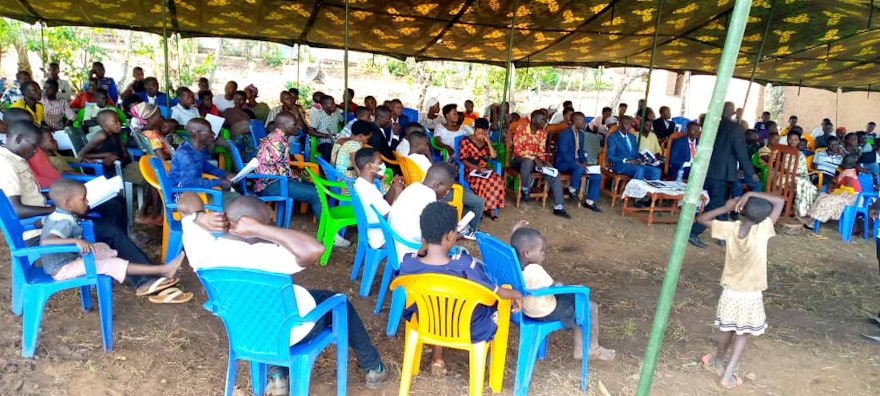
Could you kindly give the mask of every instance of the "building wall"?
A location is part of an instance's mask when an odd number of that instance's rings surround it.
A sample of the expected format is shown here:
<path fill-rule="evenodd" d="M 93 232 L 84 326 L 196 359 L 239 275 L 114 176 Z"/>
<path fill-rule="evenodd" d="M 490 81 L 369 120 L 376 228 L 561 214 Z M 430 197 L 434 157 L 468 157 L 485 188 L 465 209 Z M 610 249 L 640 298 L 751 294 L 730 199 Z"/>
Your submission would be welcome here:
<path fill-rule="evenodd" d="M 868 121 L 880 122 L 880 92 L 861 92 L 837 93 L 827 90 L 808 88 L 784 87 L 784 103 L 783 108 L 784 120 L 779 121 L 787 122 L 789 115 L 797 115 L 801 126 L 806 130 L 811 130 L 819 126 L 823 118 L 829 118 L 836 126 L 844 126 L 849 131 L 863 130 Z"/>

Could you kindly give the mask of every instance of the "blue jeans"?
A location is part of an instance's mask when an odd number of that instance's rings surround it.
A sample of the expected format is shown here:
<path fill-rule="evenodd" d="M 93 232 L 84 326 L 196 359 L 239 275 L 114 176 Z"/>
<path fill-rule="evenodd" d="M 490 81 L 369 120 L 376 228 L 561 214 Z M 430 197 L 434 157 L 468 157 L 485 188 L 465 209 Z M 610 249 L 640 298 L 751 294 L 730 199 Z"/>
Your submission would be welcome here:
<path fill-rule="evenodd" d="M 366 371 L 378 368 L 382 362 L 379 353 L 373 344 L 359 315 L 351 303 L 347 299 L 348 345 L 352 348 L 359 366 L 362 370 Z M 324 329 L 332 326 L 332 315 L 328 313 L 315 323 L 314 327 L 300 343 L 306 343 L 321 333 Z M 309 290 L 309 292 L 315 300 L 316 304 L 320 305 L 324 301 L 337 294 L 337 292 L 326 290 Z"/>
<path fill-rule="evenodd" d="M 310 206 L 316 218 L 320 219 L 322 209 L 316 188 L 313 184 L 300 181 L 293 179 L 288 179 L 288 190 L 286 194 L 281 192 L 281 183 L 277 181 L 270 184 L 265 189 L 257 194 L 261 196 L 286 196 L 300 202 L 307 202 Z"/>
<path fill-rule="evenodd" d="M 647 165 L 636 165 L 620 163 L 615 163 L 613 167 L 614 172 L 625 175 L 637 180 L 659 180 L 662 172 L 660 168 Z"/>

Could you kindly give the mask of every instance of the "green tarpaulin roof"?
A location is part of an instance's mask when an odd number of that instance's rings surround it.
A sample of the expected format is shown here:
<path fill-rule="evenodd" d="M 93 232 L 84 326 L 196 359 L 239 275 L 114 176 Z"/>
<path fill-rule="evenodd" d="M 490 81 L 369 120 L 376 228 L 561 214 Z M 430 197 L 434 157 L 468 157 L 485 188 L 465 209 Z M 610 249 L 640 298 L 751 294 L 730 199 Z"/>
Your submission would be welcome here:
<path fill-rule="evenodd" d="M 506 63 L 510 26 L 516 3 L 516 19 L 512 58 L 518 66 L 562 65 L 649 66 L 658 1 L 472 0 L 398 0 L 392 1 L 350 0 L 350 49 L 394 56 L 501 64 Z M 845 0 L 754 0 L 735 73 L 737 77 L 749 79 L 762 42 L 764 47 L 755 78 L 760 81 L 834 89 L 876 90 L 880 84 L 880 31 L 876 15 L 880 13 L 880 2 Z M 234 37 L 342 49 L 345 1 L 195 0 L 169 0 L 168 5 L 168 29 L 185 37 Z M 733 0 L 663 0 L 660 13 L 661 20 L 654 67 L 713 74 L 722 50 Z M 0 15 L 30 22 L 42 21 L 50 26 L 75 25 L 141 30 L 161 34 L 163 25 L 162 0 L 0 0 Z"/>

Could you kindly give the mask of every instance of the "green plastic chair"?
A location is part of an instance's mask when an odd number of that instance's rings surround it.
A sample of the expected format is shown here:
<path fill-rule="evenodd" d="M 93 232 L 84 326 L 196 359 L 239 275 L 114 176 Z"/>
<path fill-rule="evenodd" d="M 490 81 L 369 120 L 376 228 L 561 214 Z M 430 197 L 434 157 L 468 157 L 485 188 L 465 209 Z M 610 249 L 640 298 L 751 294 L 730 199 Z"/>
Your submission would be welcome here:
<path fill-rule="evenodd" d="M 322 266 L 326 265 L 329 260 L 330 255 L 335 239 L 336 234 L 345 227 L 357 225 L 355 212 L 351 202 L 351 196 L 341 194 L 341 189 L 347 187 L 344 181 L 330 181 L 319 176 L 309 168 L 304 169 L 312 179 L 318 193 L 322 211 L 318 226 L 317 239 L 323 242 L 326 249 L 319 262 Z M 330 207 L 330 198 L 339 201 L 337 205 Z"/>
<path fill-rule="evenodd" d="M 449 157 L 449 153 L 446 147 L 441 146 L 438 142 L 436 136 L 432 136 L 430 140 L 430 142 L 433 148 L 440 152 L 444 161 L 447 161 Z"/>

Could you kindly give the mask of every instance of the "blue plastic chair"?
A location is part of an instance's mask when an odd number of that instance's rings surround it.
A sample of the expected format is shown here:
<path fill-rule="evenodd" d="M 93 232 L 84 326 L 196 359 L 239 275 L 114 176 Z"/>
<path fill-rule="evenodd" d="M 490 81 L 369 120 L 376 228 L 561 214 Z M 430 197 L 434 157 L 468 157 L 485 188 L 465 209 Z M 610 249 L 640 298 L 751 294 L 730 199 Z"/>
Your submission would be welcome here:
<path fill-rule="evenodd" d="M 672 120 L 678 127 L 678 131 L 685 131 L 687 124 L 692 121 L 691 120 L 685 117 L 673 117 Z"/>
<path fill-rule="evenodd" d="M 856 218 L 860 215 L 864 216 L 863 229 L 863 238 L 869 239 L 869 210 L 870 206 L 878 197 L 878 192 L 874 190 L 874 180 L 872 174 L 859 174 L 858 179 L 862 189 L 856 201 L 855 205 L 847 206 L 844 210 L 839 220 L 839 229 L 843 241 L 847 242 L 851 242 L 852 236 L 852 231 L 854 227 Z"/>
<path fill-rule="evenodd" d="M 196 272 L 205 289 L 208 299 L 204 307 L 222 320 L 227 332 L 229 348 L 229 357 L 224 395 L 229 396 L 233 394 L 238 359 L 249 361 L 253 393 L 262 396 L 266 386 L 267 364 L 289 367 L 290 395 L 308 395 L 311 369 L 317 356 L 331 343 L 336 344 L 337 382 L 337 395 L 346 395 L 348 354 L 348 325 L 346 296 L 337 294 L 322 302 L 304 316 L 299 311 L 290 275 L 246 269 L 217 267 L 201 269 Z M 291 329 L 304 323 L 320 321 L 329 312 L 332 316 L 332 325 L 304 344 L 289 345 Z"/>
<path fill-rule="evenodd" d="M 276 215 L 276 226 L 283 228 L 289 228 L 294 207 L 294 199 L 288 196 L 289 190 L 288 185 L 290 179 L 286 176 L 255 173 L 250 173 L 239 181 L 239 192 L 244 195 L 253 195 L 265 202 L 271 202 L 275 203 Z M 247 186 L 247 179 L 271 179 L 280 184 L 280 190 L 282 195 L 272 196 L 268 195 L 262 196 L 250 191 Z M 239 171 L 245 166 L 239 151 L 234 145 L 230 145 L 230 152 L 232 159 L 234 171 Z"/>
<path fill-rule="evenodd" d="M 170 111 L 168 107 L 164 105 L 157 105 L 163 118 L 164 119 L 168 120 L 171 116 Z"/>
<path fill-rule="evenodd" d="M 80 248 L 75 245 L 58 245 L 26 247 L 22 235 L 25 230 L 34 230 L 34 221 L 38 218 L 32 218 L 22 223 L 15 214 L 13 207 L 5 194 L 0 189 L 0 225 L 10 251 L 12 272 L 12 310 L 15 315 L 22 315 L 22 357 L 33 357 L 35 350 L 45 304 L 53 294 L 66 289 L 79 288 L 83 310 L 90 311 L 92 307 L 91 288 L 96 286 L 98 299 L 103 344 L 105 352 L 112 351 L 112 280 L 109 276 L 97 274 L 93 253 L 83 255 L 87 275 L 58 282 L 34 264 L 42 255 L 52 253 L 80 253 Z M 91 222 L 82 221 L 83 235 L 86 240 L 94 241 L 94 234 Z"/>
<path fill-rule="evenodd" d="M 219 190 L 199 188 L 187 188 L 173 187 L 171 183 L 163 160 L 158 157 L 149 157 L 150 165 L 156 175 L 160 187 L 159 191 L 164 202 L 164 213 L 168 227 L 168 239 L 165 252 L 163 254 L 164 259 L 168 260 L 177 256 L 183 250 L 182 237 L 182 227 L 180 219 L 175 217 L 175 212 L 177 212 L 177 203 L 176 196 L 184 192 L 192 192 L 206 195 L 210 197 L 212 201 L 204 205 L 206 209 L 214 211 L 223 211 L 222 202 L 222 192 Z"/>
<path fill-rule="evenodd" d="M 589 288 L 585 286 L 564 285 L 538 289 L 527 289 L 522 275 L 522 270 L 516 253 L 513 247 L 484 232 L 476 232 L 476 238 L 483 258 L 484 268 L 491 280 L 497 284 L 508 284 L 524 296 L 537 296 L 567 294 L 575 294 L 576 323 L 581 327 L 583 336 L 581 390 L 586 392 L 588 367 L 590 328 Z M 552 322 L 537 321 L 524 316 L 522 312 L 512 313 L 511 320 L 520 327 L 519 346 L 514 394 L 519 396 L 527 394 L 537 358 L 544 359 L 546 355 L 547 335 L 564 327 L 560 321 Z"/>
<path fill-rule="evenodd" d="M 417 109 L 409 108 L 408 107 L 404 107 L 402 113 L 404 115 L 408 117 L 411 123 L 412 122 L 419 122 L 419 113 Z M 406 125 L 401 125 L 402 128 Z"/>
<path fill-rule="evenodd" d="M 395 242 L 397 242 L 412 249 L 420 249 L 421 244 L 412 242 L 403 238 L 392 229 L 385 217 L 381 215 L 375 207 L 371 205 L 370 209 L 378 216 L 379 226 L 382 231 L 385 242 L 383 249 L 385 252 L 386 262 L 382 279 L 380 285 L 378 298 L 374 313 L 379 314 L 384 301 L 385 296 L 390 286 L 392 278 L 396 276 L 400 268 L 400 264 Z M 388 328 L 389 335 L 393 335 L 397 328 L 403 308 L 404 301 L 396 301 L 400 304 L 396 304 L 393 299 L 391 306 Z M 399 294 L 395 292 L 395 297 Z M 396 309 L 399 305 L 400 309 Z"/>
<path fill-rule="evenodd" d="M 346 176 L 342 173 L 337 170 L 334 166 L 319 156 L 316 156 L 314 162 L 318 163 L 324 175 L 328 180 L 333 181 L 341 181 L 352 182 L 355 180 Z"/>
<path fill-rule="evenodd" d="M 589 124 L 595 117 L 593 116 L 586 116 L 585 118 L 585 122 Z"/>
<path fill-rule="evenodd" d="M 351 204 L 354 208 L 357 224 L 358 238 L 356 254 L 351 274 L 351 280 L 355 282 L 363 264 L 363 273 L 359 293 L 360 296 L 365 297 L 369 295 L 380 263 L 385 258 L 387 251 L 383 248 L 375 249 L 370 247 L 368 237 L 368 230 L 381 228 L 379 223 L 369 223 L 367 219 L 366 212 L 354 186 L 353 182 L 345 181 L 350 193 L 351 200 Z"/>

